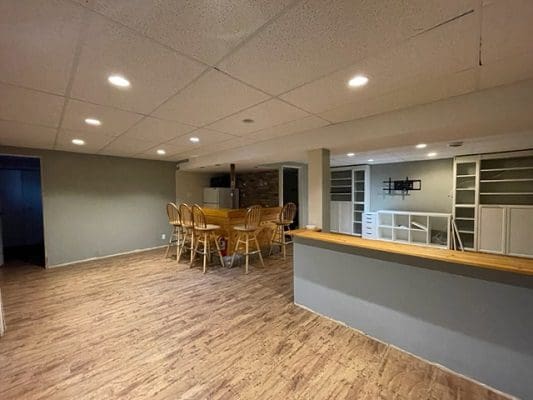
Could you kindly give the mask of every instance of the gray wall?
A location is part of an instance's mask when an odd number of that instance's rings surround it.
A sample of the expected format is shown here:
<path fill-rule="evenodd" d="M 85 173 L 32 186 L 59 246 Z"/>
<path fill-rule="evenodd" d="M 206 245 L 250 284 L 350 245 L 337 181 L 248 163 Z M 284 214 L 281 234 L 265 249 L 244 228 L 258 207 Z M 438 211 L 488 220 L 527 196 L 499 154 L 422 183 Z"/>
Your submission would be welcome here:
<path fill-rule="evenodd" d="M 452 197 L 453 185 L 453 159 L 440 159 L 388 164 L 372 165 L 370 169 L 370 205 L 372 212 L 383 209 L 412 211 L 439 212 L 451 213 L 453 201 Z M 388 180 L 390 176 L 394 180 L 402 180 L 406 178 L 422 180 L 422 191 L 410 191 L 408 196 L 385 194 L 382 182 Z"/>
<path fill-rule="evenodd" d="M 505 392 L 527 399 L 533 399 L 531 376 L 533 369 L 533 343 L 531 336 L 533 329 L 533 277 L 521 276 L 444 263 L 321 243 L 296 238 L 294 264 L 294 301 L 321 314 L 342 322 L 371 336 L 475 379 Z"/>
<path fill-rule="evenodd" d="M 6 147 L 0 147 L 0 154 L 15 154 L 41 157 L 45 244 L 47 256 L 47 265 L 50 266 L 140 249 L 164 245 L 167 241 L 161 239 L 162 232 L 168 235 L 169 231 L 164 204 L 175 199 L 175 164 L 170 162 L 154 161 L 41 150 Z"/>

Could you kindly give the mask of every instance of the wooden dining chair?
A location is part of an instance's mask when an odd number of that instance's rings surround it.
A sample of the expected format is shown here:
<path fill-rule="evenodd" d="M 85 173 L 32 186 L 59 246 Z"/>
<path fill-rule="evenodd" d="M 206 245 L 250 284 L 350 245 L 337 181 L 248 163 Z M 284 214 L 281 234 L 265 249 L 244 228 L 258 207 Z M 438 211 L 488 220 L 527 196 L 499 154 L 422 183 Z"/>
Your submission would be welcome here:
<path fill-rule="evenodd" d="M 211 259 L 211 255 L 215 252 L 217 252 L 222 266 L 224 266 L 224 262 L 218 239 L 216 232 L 222 228 L 218 225 L 210 224 L 207 223 L 205 213 L 199 205 L 194 205 L 192 209 L 194 229 L 194 248 L 193 257 L 191 263 L 191 267 L 194 260 L 194 256 L 198 254 L 202 256 L 203 264 L 203 273 L 206 274 L 207 264 L 207 260 Z M 214 247 L 212 246 L 214 242 Z"/>
<path fill-rule="evenodd" d="M 235 226 L 233 228 L 237 233 L 237 238 L 231 262 L 232 267 L 235 259 L 235 258 L 240 246 L 244 246 L 244 253 L 242 253 L 245 257 L 245 273 L 248 274 L 249 270 L 249 256 L 253 254 L 258 254 L 262 265 L 264 268 L 264 263 L 257 237 L 257 233 L 260 227 L 261 217 L 261 206 L 252 206 L 247 209 L 245 217 L 244 224 Z M 250 243 L 256 249 L 254 250 L 250 250 Z"/>
<path fill-rule="evenodd" d="M 181 244 L 182 236 L 182 230 L 181 219 L 178 207 L 173 203 L 168 203 L 166 206 L 166 210 L 168 218 L 168 221 L 172 228 L 171 229 L 169 240 L 165 255 L 165 259 L 169 254 L 172 246 L 176 246 L 176 259 L 178 256 L 179 248 Z"/>
<path fill-rule="evenodd" d="M 291 202 L 284 205 L 279 215 L 278 220 L 274 221 L 275 227 L 271 239 L 271 243 L 269 255 L 272 255 L 273 245 L 279 245 L 283 255 L 283 259 L 286 260 L 286 251 L 287 245 L 292 243 L 292 239 L 287 240 L 286 235 L 290 235 L 291 225 L 293 224 L 296 213 L 297 208 L 295 204 Z"/>
<path fill-rule="evenodd" d="M 177 261 L 179 262 L 184 251 L 188 251 L 190 256 L 189 259 L 189 264 L 192 265 L 194 254 L 194 243 L 195 239 L 194 234 L 194 229 L 192 208 L 187 204 L 184 203 L 180 204 L 178 209 L 179 211 L 182 229 L 182 240 L 179 249 L 177 257 Z"/>

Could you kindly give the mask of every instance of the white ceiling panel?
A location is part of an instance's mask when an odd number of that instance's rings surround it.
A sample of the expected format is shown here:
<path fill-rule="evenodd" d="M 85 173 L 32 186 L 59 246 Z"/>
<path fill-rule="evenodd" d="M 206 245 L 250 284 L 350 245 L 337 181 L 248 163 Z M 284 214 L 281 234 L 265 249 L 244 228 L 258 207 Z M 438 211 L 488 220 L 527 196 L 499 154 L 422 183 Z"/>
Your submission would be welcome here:
<path fill-rule="evenodd" d="M 61 96 L 48 94 L 37 91 L 0 83 L 0 119 L 31 123 L 53 127 L 58 127 L 60 116 L 65 99 Z"/>
<path fill-rule="evenodd" d="M 143 120 L 131 128 L 120 137 L 120 138 L 141 140 L 156 145 L 159 143 L 178 137 L 192 131 L 196 128 L 189 125 L 185 125 L 177 122 L 158 119 L 150 117 L 148 117 Z"/>
<path fill-rule="evenodd" d="M 127 110 L 143 113 L 150 112 L 201 73 L 206 68 L 201 64 L 190 60 L 131 31 L 96 14 L 92 14 L 85 44 L 82 49 L 78 67 L 72 89 L 72 97 L 77 99 L 84 100 L 103 105 L 108 105 Z M 107 80 L 108 76 L 114 74 L 120 74 L 126 77 L 131 83 L 131 87 L 122 89 L 111 86 Z"/>
<path fill-rule="evenodd" d="M 57 129 L 11 121 L 0 121 L 0 144 L 4 145 L 24 147 L 41 148 L 49 149 L 53 148 Z"/>
<path fill-rule="evenodd" d="M 175 154 L 183 152 L 187 150 L 196 151 L 206 146 L 213 145 L 229 140 L 234 140 L 238 138 L 228 134 L 208 129 L 199 129 L 164 143 L 163 149 L 168 149 L 167 154 Z M 196 137 L 200 140 L 197 144 L 190 141 L 190 137 Z"/>
<path fill-rule="evenodd" d="M 258 140 L 258 141 L 291 134 L 325 126 L 330 124 L 329 122 L 321 118 L 312 115 L 307 117 L 261 130 L 251 133 L 245 137 L 251 140 Z"/>
<path fill-rule="evenodd" d="M 260 32 L 220 64 L 221 69 L 272 94 L 278 94 L 364 59 L 427 29 L 470 10 L 476 2 L 472 0 L 451 0 L 447 1 L 431 0 L 407 0 L 388 2 L 385 8 L 382 2 L 371 0 L 358 1 L 346 0 L 331 2 L 320 0 L 311 0 L 300 3 Z"/>
<path fill-rule="evenodd" d="M 422 81 L 412 85 L 384 94 L 369 98 L 364 98 L 324 112 L 319 115 L 332 122 L 338 122 L 347 121 L 396 110 L 417 105 L 431 102 L 450 97 L 468 93 L 474 91 L 476 87 L 478 79 L 478 71 L 475 69 L 468 70 L 426 81 Z"/>
<path fill-rule="evenodd" d="M 302 86 L 282 96 L 286 100 L 313 113 L 319 113 L 329 109 L 335 108 L 347 103 L 373 97 L 403 87 L 415 85 L 422 81 L 473 68 L 478 64 L 479 22 L 472 13 L 459 19 L 411 39 L 374 57 L 369 58 L 321 79 Z M 366 75 L 370 80 L 366 86 L 358 88 L 351 88 L 346 84 L 352 77 L 359 74 Z"/>
<path fill-rule="evenodd" d="M 122 156 L 124 157 L 131 156 L 145 152 L 153 146 L 153 143 L 142 140 L 135 139 L 122 136 L 114 139 L 108 144 L 99 151 L 100 154 Z"/>
<path fill-rule="evenodd" d="M 493 0 L 486 1 L 483 7 L 481 38 L 482 42 L 481 49 L 481 57 L 483 65 L 490 64 L 496 60 L 507 59 L 513 56 L 533 52 L 533 1 L 529 0 Z"/>
<path fill-rule="evenodd" d="M 63 121 L 62 128 L 70 130 L 92 133 L 94 132 L 104 134 L 111 136 L 116 136 L 126 131 L 143 117 L 142 115 L 117 109 L 74 100 L 70 100 L 67 104 Z M 101 122 L 101 126 L 95 126 L 89 125 L 84 122 L 86 118 L 92 118 L 97 119 Z"/>
<path fill-rule="evenodd" d="M 219 152 L 244 146 L 251 143 L 249 139 L 245 137 L 231 137 L 231 139 L 215 143 L 201 145 L 187 148 L 187 150 L 179 152 L 170 156 L 169 159 L 176 161 L 186 159 L 193 159 L 199 156 L 203 156 L 211 154 L 217 152 Z"/>
<path fill-rule="evenodd" d="M 482 89 L 500 85 L 509 84 L 515 82 L 533 78 L 533 50 L 528 53 L 526 53 L 493 61 L 480 67 L 480 79 L 479 88 Z"/>
<path fill-rule="evenodd" d="M 241 136 L 258 130 L 267 128 L 287 122 L 309 116 L 309 114 L 297 108 L 276 99 L 272 99 L 214 123 L 208 126 L 209 128 L 235 135 Z M 252 119 L 254 123 L 244 123 L 242 119 Z"/>
<path fill-rule="evenodd" d="M 219 119 L 265 100 L 269 97 L 261 92 L 237 81 L 225 74 L 212 69 L 178 94 L 172 98 L 154 112 L 155 116 L 199 126 L 206 125 Z"/>
<path fill-rule="evenodd" d="M 181 52 L 210 64 L 215 63 L 240 42 L 246 38 L 271 18 L 281 11 L 294 0 L 219 0 L 215 2 L 211 0 L 180 1 L 170 0 L 151 1 L 147 0 L 95 0 L 88 6 L 93 9 Z M 81 3 L 88 3 L 83 0 L 77 0 Z"/>
<path fill-rule="evenodd" d="M 113 140 L 115 139 L 115 137 L 101 133 L 90 132 L 82 131 L 84 132 L 69 130 L 62 130 L 58 134 L 55 150 L 61 150 L 85 153 L 94 153 L 101 149 Z M 73 144 L 72 139 L 81 139 L 85 141 L 85 144 L 81 146 Z"/>
<path fill-rule="evenodd" d="M 59 0 L 42 1 L 26 0 L 3 0 L 0 4 L 0 67 L 0 80 L 19 85 L 34 88 L 59 94 L 64 94 L 66 89 L 82 19 L 83 9 L 71 2 Z"/>

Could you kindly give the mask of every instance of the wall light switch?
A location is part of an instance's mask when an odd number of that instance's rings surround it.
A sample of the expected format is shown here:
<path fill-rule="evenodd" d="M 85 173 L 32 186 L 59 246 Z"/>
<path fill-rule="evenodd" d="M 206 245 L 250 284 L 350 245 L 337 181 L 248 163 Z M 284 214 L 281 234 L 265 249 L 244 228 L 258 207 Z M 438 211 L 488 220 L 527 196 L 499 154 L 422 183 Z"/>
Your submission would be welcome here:
<path fill-rule="evenodd" d="M 164 240 L 166 239 L 166 234 L 161 234 L 161 239 Z"/>

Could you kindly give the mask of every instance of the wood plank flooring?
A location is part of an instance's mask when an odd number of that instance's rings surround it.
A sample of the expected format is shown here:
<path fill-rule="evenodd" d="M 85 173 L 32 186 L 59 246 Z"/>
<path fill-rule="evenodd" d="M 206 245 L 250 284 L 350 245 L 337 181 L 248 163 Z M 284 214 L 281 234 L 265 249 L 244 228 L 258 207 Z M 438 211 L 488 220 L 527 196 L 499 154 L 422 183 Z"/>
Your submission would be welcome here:
<path fill-rule="evenodd" d="M 0 341 L 0 399 L 367 399 L 475 399 L 502 399 L 506 398 L 487 389 L 296 306 L 292 305 L 292 262 L 268 259 L 266 268 L 251 267 L 250 275 L 244 275 L 241 268 L 211 267 L 206 275 L 163 257 L 163 252 L 159 250 L 49 270 L 43 270 L 27 266 L 0 268 L 0 280 L 6 313 L 7 333 Z"/>

